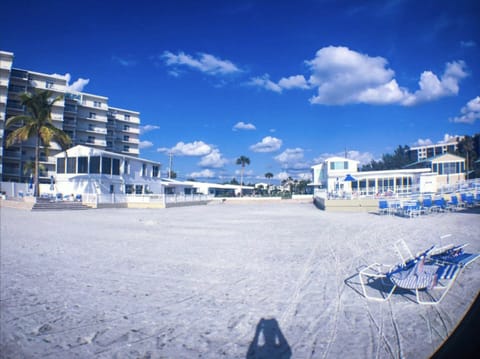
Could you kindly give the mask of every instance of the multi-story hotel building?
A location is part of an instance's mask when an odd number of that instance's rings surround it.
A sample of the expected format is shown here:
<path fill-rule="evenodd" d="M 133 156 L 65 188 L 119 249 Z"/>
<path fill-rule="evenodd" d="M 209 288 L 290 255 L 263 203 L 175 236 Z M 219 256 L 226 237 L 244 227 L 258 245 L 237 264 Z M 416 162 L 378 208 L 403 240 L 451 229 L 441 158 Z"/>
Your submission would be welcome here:
<path fill-rule="evenodd" d="M 34 154 L 35 144 L 33 139 L 25 142 L 15 144 L 7 148 L 5 146 L 5 139 L 14 128 L 5 129 L 5 123 L 8 118 L 25 113 L 19 97 L 22 93 L 43 89 L 51 90 L 54 96 L 60 95 L 62 99 L 54 103 L 52 110 L 52 117 L 53 123 L 56 127 L 65 131 L 72 138 L 72 145 L 85 145 L 90 147 L 135 157 L 139 157 L 139 145 L 140 123 L 139 112 L 117 108 L 109 106 L 107 97 L 80 92 L 71 91 L 68 87 L 67 80 L 64 76 L 46 74 L 32 71 L 13 68 L 13 53 L 0 51 L 0 180 L 5 181 L 25 182 L 30 176 L 28 169 L 34 160 Z M 52 142 L 49 149 L 41 148 L 40 161 L 41 165 L 40 176 L 40 182 L 47 183 L 55 172 L 56 162 L 54 156 L 62 151 L 58 144 Z"/>
<path fill-rule="evenodd" d="M 409 151 L 409 157 L 412 162 L 423 161 L 430 158 L 448 153 L 454 154 L 458 148 L 458 143 L 465 137 L 461 136 L 456 137 L 451 139 L 447 142 L 444 142 L 435 144 L 420 146 L 411 147 Z"/>

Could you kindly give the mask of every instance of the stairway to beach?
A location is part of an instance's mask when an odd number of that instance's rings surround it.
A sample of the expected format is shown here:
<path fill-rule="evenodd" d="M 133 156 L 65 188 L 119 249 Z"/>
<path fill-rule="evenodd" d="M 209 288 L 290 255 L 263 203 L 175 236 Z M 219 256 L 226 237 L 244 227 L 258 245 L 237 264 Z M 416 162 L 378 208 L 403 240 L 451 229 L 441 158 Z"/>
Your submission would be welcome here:
<path fill-rule="evenodd" d="M 32 206 L 32 211 L 38 211 L 61 210 L 83 210 L 90 209 L 91 207 L 84 205 L 80 202 L 68 201 L 52 201 L 49 199 L 38 198 L 36 203 Z"/>

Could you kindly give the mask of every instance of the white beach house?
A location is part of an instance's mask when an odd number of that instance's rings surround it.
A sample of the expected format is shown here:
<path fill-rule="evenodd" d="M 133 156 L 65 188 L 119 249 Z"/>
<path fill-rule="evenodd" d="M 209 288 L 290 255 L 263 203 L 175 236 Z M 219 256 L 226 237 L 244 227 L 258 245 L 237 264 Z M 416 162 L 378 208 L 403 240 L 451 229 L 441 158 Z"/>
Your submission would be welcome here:
<path fill-rule="evenodd" d="M 454 185 L 465 180 L 465 159 L 450 153 L 414 163 L 402 169 L 377 171 L 358 171 L 358 161 L 340 157 L 334 157 L 328 158 L 322 163 L 312 166 L 313 178 L 313 185 L 317 194 L 322 192 L 330 197 L 375 196 L 398 194 L 436 192 L 440 188 L 447 185 Z"/>
<path fill-rule="evenodd" d="M 69 194 L 147 194 L 153 193 L 163 194 L 164 189 L 160 176 L 161 164 L 153 161 L 79 145 L 78 145 L 56 155 L 56 174 L 52 178 L 49 190 L 56 193 Z"/>

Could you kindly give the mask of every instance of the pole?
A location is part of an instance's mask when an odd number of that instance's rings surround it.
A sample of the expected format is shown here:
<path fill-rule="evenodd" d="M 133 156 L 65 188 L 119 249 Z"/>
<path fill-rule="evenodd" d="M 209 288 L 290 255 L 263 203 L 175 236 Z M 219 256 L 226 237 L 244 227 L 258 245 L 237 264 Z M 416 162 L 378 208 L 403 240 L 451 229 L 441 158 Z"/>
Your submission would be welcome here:
<path fill-rule="evenodd" d="M 169 167 L 168 178 L 171 179 L 172 172 L 173 158 L 173 153 L 171 152 L 169 152 Z"/>

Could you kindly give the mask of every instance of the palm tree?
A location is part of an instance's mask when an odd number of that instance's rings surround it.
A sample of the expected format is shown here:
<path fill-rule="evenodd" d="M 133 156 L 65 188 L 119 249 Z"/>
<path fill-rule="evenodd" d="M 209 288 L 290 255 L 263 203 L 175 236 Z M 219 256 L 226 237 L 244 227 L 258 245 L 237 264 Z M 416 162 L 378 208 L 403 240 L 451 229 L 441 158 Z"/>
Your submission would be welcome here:
<path fill-rule="evenodd" d="M 241 165 L 241 180 L 240 182 L 241 190 L 240 192 L 242 197 L 243 194 L 243 188 L 242 190 L 243 182 L 243 178 L 245 165 L 249 165 L 250 163 L 250 159 L 247 157 L 242 155 L 236 160 L 236 164 L 239 165 Z"/>
<path fill-rule="evenodd" d="M 275 176 L 270 172 L 266 172 L 268 173 L 265 173 L 265 179 L 266 177 L 268 181 L 269 180 Z M 268 192 L 270 195 L 270 188 L 271 184 L 269 181 L 268 188 Z"/>
<path fill-rule="evenodd" d="M 34 196 L 39 196 L 39 168 L 40 146 L 44 146 L 47 154 L 51 140 L 55 140 L 63 149 L 67 148 L 71 143 L 70 137 L 64 132 L 53 125 L 51 116 L 52 108 L 57 101 L 61 100 L 61 95 L 53 98 L 54 94 L 46 89 L 32 93 L 25 93 L 20 95 L 21 103 L 25 108 L 25 114 L 11 117 L 6 121 L 5 129 L 17 124 L 22 125 L 14 130 L 6 137 L 6 148 L 18 142 L 23 142 L 35 138 Z"/>

